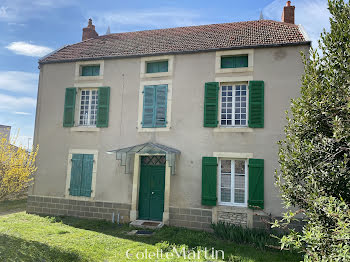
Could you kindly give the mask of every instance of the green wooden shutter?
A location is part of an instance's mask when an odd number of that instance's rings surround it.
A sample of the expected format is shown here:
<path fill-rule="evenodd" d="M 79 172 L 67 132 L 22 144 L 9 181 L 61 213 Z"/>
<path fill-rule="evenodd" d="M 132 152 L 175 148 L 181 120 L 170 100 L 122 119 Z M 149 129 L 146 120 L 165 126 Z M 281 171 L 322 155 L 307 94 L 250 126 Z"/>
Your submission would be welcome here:
<path fill-rule="evenodd" d="M 249 127 L 254 128 L 263 128 L 264 126 L 264 81 L 250 81 L 249 84 L 249 117 L 248 119 Z"/>
<path fill-rule="evenodd" d="M 156 99 L 155 106 L 156 104 L 154 115 L 155 113 L 155 127 L 166 127 L 167 121 L 166 122 L 167 108 L 167 85 L 158 85 L 155 90 L 156 92 Z"/>
<path fill-rule="evenodd" d="M 146 73 L 155 73 L 164 72 L 168 72 L 168 61 L 159 61 L 155 62 L 147 62 L 146 65 Z"/>
<path fill-rule="evenodd" d="M 239 56 L 225 56 L 221 57 L 221 68 L 225 69 L 226 68 L 237 68 L 248 67 L 248 55 L 241 55 Z"/>
<path fill-rule="evenodd" d="M 219 83 L 217 82 L 207 82 L 209 83 L 205 83 L 205 87 L 204 106 L 204 127 L 217 127 L 218 121 L 218 101 Z"/>
<path fill-rule="evenodd" d="M 203 157 L 202 160 L 202 205 L 209 206 L 215 206 L 217 201 L 217 166 L 218 166 L 216 157 Z"/>
<path fill-rule="evenodd" d="M 99 76 L 100 74 L 100 66 L 93 66 L 92 71 L 92 75 L 95 76 Z"/>
<path fill-rule="evenodd" d="M 75 108 L 76 92 L 76 88 L 66 88 L 65 95 L 64 113 L 63 122 L 63 127 L 70 127 L 74 126 L 74 120 Z"/>
<path fill-rule="evenodd" d="M 262 159 L 249 159 L 249 166 L 248 164 L 249 170 L 249 192 L 248 203 L 249 207 L 255 209 L 253 208 L 260 207 L 262 210 L 264 207 L 264 160 Z"/>
<path fill-rule="evenodd" d="M 73 154 L 72 156 L 70 184 L 69 194 L 73 196 L 80 196 L 81 186 L 82 173 L 83 159 L 84 154 Z"/>
<path fill-rule="evenodd" d="M 80 195 L 82 196 L 89 197 L 91 196 L 92 176 L 93 169 L 94 155 L 92 154 L 84 154 L 84 157 L 82 163 L 82 173 L 81 186 Z"/>
<path fill-rule="evenodd" d="M 143 97 L 143 115 L 142 126 L 145 128 L 149 128 L 154 126 L 155 121 L 154 117 L 155 115 L 155 109 L 156 105 L 155 100 L 155 86 L 144 86 Z"/>
<path fill-rule="evenodd" d="M 99 87 L 98 94 L 98 98 L 97 115 L 97 119 L 96 126 L 99 127 L 108 127 L 109 115 L 109 109 L 110 91 L 110 87 Z"/>
<path fill-rule="evenodd" d="M 81 70 L 81 76 L 99 76 L 100 74 L 100 66 L 98 65 L 96 66 L 83 66 Z"/>

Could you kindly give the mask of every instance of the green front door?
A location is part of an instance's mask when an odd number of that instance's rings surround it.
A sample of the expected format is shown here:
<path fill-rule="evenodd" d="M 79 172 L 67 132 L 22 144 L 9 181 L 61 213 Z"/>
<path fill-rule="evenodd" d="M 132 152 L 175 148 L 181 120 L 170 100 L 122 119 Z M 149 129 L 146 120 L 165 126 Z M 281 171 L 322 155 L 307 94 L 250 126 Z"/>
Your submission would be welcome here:
<path fill-rule="evenodd" d="M 139 195 L 139 219 L 148 220 L 162 221 L 164 208 L 164 199 L 165 177 L 165 156 L 145 156 L 141 158 L 140 184 Z"/>

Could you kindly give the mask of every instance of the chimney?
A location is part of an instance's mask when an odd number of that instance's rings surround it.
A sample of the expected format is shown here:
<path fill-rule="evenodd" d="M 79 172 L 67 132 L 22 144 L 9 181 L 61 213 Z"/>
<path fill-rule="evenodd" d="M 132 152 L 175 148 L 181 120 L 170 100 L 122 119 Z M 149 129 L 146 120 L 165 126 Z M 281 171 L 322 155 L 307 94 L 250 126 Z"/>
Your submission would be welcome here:
<path fill-rule="evenodd" d="M 89 25 L 85 28 L 83 28 L 82 41 L 93 38 L 97 38 L 98 37 L 98 33 L 95 31 L 95 27 L 92 23 L 92 19 L 90 17 L 88 24 Z"/>
<path fill-rule="evenodd" d="M 291 6 L 291 1 L 287 1 L 286 5 L 283 10 L 282 17 L 282 22 L 288 23 L 295 24 L 295 6 Z"/>

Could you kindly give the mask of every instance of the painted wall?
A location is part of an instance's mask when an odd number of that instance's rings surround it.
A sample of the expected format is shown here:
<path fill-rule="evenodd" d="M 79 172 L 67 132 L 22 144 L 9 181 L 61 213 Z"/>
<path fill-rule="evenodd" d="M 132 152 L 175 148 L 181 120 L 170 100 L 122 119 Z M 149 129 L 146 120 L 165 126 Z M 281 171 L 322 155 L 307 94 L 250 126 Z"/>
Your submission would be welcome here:
<path fill-rule="evenodd" d="M 95 200 L 131 204 L 132 174 L 124 174 L 124 167 L 120 166 L 114 155 L 105 154 L 110 150 L 152 141 L 179 149 L 182 153 L 177 163 L 177 173 L 171 179 L 170 207 L 201 207 L 201 156 L 213 156 L 213 152 L 226 152 L 253 153 L 255 158 L 265 158 L 265 211 L 278 215 L 281 211 L 280 199 L 274 185 L 274 171 L 277 167 L 277 141 L 283 137 L 282 133 L 285 122 L 285 111 L 289 108 L 290 100 L 298 96 L 303 68 L 300 51 L 308 51 L 308 46 L 297 46 L 293 47 L 254 49 L 254 72 L 222 74 L 215 74 L 215 52 L 175 55 L 172 82 L 173 91 L 172 95 L 171 126 L 170 131 L 158 132 L 137 132 L 141 58 L 104 60 L 104 77 L 99 83 L 103 86 L 111 86 L 109 127 L 95 132 L 77 132 L 69 128 L 62 128 L 65 88 L 75 86 L 75 63 L 46 64 L 41 67 L 35 135 L 35 143 L 40 145 L 38 157 L 38 171 L 32 191 L 33 195 L 62 197 L 65 195 L 68 155 L 69 149 L 97 149 L 99 153 Z M 214 128 L 203 128 L 204 82 L 211 82 L 220 76 L 242 76 L 265 81 L 265 128 L 246 133 L 214 132 Z"/>

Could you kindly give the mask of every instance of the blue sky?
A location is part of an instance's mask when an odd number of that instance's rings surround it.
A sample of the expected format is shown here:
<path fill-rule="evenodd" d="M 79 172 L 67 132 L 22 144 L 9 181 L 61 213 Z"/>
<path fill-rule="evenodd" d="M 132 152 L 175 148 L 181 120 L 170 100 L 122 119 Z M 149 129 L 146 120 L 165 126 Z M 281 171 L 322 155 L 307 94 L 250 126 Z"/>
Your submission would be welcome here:
<path fill-rule="evenodd" d="M 33 137 L 38 76 L 38 58 L 67 44 L 77 43 L 81 40 L 82 30 L 87 24 L 88 18 L 92 18 L 97 30 L 100 35 L 105 33 L 109 25 L 112 33 L 149 29 L 217 23 L 254 20 L 258 19 L 262 10 L 265 19 L 281 20 L 282 9 L 286 2 L 285 0 L 220 0 L 216 1 L 202 0 L 198 1 L 170 0 L 138 1 L 110 0 L 105 1 L 79 0 L 0 0 L 0 124 L 13 126 L 13 135 L 19 128 L 20 132 L 19 143 L 27 145 L 28 139 Z M 329 28 L 327 0 L 295 0 L 291 3 L 296 6 L 296 23 L 303 25 L 311 38 L 315 42 L 323 28 Z"/>

